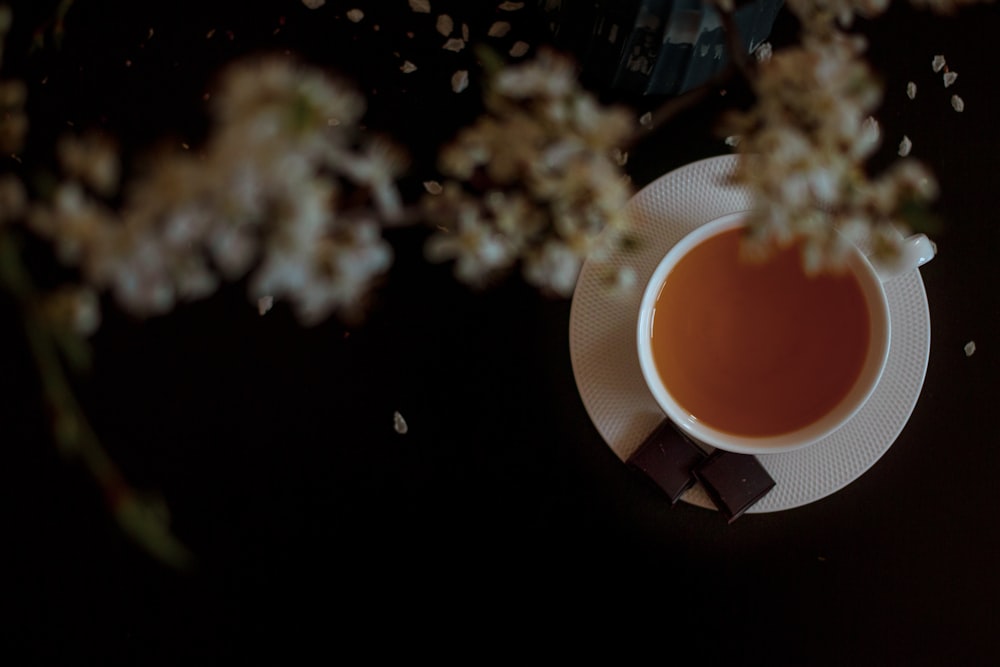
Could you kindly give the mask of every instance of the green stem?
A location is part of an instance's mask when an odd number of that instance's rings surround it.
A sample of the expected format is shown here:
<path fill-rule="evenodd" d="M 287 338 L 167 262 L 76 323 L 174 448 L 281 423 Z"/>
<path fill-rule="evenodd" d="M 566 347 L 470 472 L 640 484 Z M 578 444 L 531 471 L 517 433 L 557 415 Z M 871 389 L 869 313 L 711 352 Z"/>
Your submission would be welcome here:
<path fill-rule="evenodd" d="M 33 37 L 33 49 L 39 49 L 44 48 L 45 44 L 46 34 L 51 30 L 52 38 L 56 48 L 60 48 L 65 32 L 65 18 L 68 13 L 77 0 L 61 0 L 57 6 L 53 17 L 49 19 L 35 30 Z"/>
<path fill-rule="evenodd" d="M 51 413 L 53 434 L 58 447 L 65 456 L 80 460 L 96 481 L 121 528 L 141 547 L 164 564 L 181 570 L 192 565 L 192 556 L 186 547 L 172 534 L 164 504 L 160 500 L 137 493 L 129 484 L 101 443 L 86 417 L 71 387 L 58 351 L 57 337 L 37 307 L 38 293 L 21 261 L 13 234 L 9 232 L 0 233 L 0 284 L 20 302 L 26 338 L 41 379 L 44 398 Z"/>

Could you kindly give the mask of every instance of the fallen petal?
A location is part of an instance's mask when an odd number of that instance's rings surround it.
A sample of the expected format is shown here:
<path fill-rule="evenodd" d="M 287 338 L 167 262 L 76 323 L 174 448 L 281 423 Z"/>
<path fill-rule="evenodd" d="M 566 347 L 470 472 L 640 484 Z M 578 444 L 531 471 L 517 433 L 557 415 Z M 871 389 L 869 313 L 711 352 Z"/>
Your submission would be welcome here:
<path fill-rule="evenodd" d="M 393 421 L 394 429 L 397 433 L 401 434 L 405 434 L 408 430 L 408 426 L 405 420 L 399 412 L 395 410 L 393 417 Z"/>

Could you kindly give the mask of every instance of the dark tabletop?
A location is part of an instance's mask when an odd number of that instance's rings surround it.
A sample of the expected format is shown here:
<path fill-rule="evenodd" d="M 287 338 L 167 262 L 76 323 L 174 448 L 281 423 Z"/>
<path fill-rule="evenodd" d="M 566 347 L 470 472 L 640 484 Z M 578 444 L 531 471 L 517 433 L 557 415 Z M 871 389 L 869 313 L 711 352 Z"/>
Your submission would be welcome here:
<path fill-rule="evenodd" d="M 883 160 L 903 133 L 940 179 L 938 256 L 921 270 L 931 313 L 931 351 L 924 385 L 912 416 L 895 443 L 868 472 L 832 496 L 784 512 L 745 515 L 730 525 L 716 512 L 680 503 L 673 507 L 620 462 L 594 427 L 577 392 L 568 345 L 570 301 L 542 296 L 515 276 L 485 291 L 471 290 L 422 257 L 423 227 L 389 231 L 397 260 L 363 324 L 330 321 L 304 329 L 283 305 L 261 318 L 239 284 L 163 318 L 136 320 L 110 307 L 94 341 L 95 369 L 77 380 L 78 395 L 108 449 L 137 486 L 159 490 L 169 504 L 176 533 L 199 557 L 195 571 L 179 574 L 153 561 L 123 536 L 83 467 L 61 459 L 50 438 L 34 370 L 10 308 L 3 313 L 2 416 L 5 580 L 1 597 L 16 617 L 1 631 L 33 658 L 6 664 L 223 664 L 265 655 L 272 664 L 301 664 L 299 652 L 309 647 L 327 664 L 359 647 L 368 657 L 402 649 L 412 657 L 453 655 L 475 660 L 558 628 L 561 646 L 580 648 L 599 641 L 636 647 L 666 663 L 682 646 L 708 664 L 994 664 L 1000 659 L 997 494 L 1000 465 L 997 376 L 1000 365 L 996 200 L 1000 179 L 999 9 L 993 5 L 942 17 L 904 8 L 856 27 L 872 35 L 870 59 L 886 83 Z M 411 187 L 423 181 L 433 151 L 476 112 L 475 89 L 451 93 L 450 73 L 475 55 L 440 51 L 432 17 L 447 12 L 481 34 L 497 16 L 494 2 L 431 2 L 435 13 L 415 16 L 404 1 L 338 2 L 311 12 L 299 2 L 122 2 L 77 0 L 67 15 L 63 46 L 6 62 L 31 84 L 33 130 L 55 137 L 67 123 L 113 131 L 131 151 L 168 135 L 196 141 L 204 131 L 202 93 L 221 64 L 261 49 L 290 50 L 354 78 L 369 96 L 369 126 L 390 132 L 415 155 Z M 684 163 L 729 151 L 711 129 L 722 103 L 716 100 L 679 118 L 633 151 L 628 169 L 639 186 Z M 58 2 L 15 2 L 15 36 L 25 41 Z M 929 64 L 941 53 L 960 77 L 947 93 Z M 541 44 L 545 27 L 516 17 L 512 34 Z M 397 51 L 421 67 L 404 79 Z M 965 112 L 956 114 L 947 101 L 953 91 L 965 98 Z M 793 24 L 782 14 L 774 39 L 788 38 Z M 396 410 L 410 426 L 405 436 L 392 429 Z M 343 16 L 352 5 L 366 10 L 356 25 Z M 625 99 L 642 111 L 660 100 Z M 912 79 L 921 91 L 911 102 L 904 89 Z"/>

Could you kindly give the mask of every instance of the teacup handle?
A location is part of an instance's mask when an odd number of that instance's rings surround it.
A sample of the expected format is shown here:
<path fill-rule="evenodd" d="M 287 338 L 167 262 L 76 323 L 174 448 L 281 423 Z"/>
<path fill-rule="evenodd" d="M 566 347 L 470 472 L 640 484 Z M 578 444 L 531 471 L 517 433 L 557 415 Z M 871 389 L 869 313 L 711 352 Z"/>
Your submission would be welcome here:
<path fill-rule="evenodd" d="M 925 234 L 915 234 L 904 239 L 901 244 L 899 254 L 890 260 L 872 261 L 872 265 L 883 282 L 918 268 L 933 259 L 936 253 L 936 246 Z"/>

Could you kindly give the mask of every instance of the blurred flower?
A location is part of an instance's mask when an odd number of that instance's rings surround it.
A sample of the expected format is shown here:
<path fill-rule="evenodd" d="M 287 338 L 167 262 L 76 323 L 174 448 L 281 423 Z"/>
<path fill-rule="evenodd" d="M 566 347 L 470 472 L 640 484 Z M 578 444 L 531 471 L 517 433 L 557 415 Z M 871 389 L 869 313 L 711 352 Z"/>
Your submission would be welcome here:
<path fill-rule="evenodd" d="M 12 175 L 6 174 L 0 177 L 0 225 L 21 218 L 27 209 L 27 195 L 21 180 Z"/>
<path fill-rule="evenodd" d="M 447 217 L 453 220 L 454 231 L 443 231 L 429 238 L 425 251 L 429 261 L 440 262 L 456 259 L 455 274 L 462 281 L 468 284 L 481 285 L 498 272 L 511 266 L 516 258 L 513 245 L 491 221 L 475 199 L 464 195 L 455 182 L 447 182 L 441 198 L 428 201 L 432 217 Z M 500 206 L 497 210 L 503 219 L 508 211 L 512 212 L 517 204 L 506 207 Z"/>
<path fill-rule="evenodd" d="M 60 259 L 81 269 L 85 281 L 96 289 L 110 289 L 124 308 L 141 316 L 166 312 L 179 300 L 200 298 L 215 290 L 221 279 L 237 279 L 256 266 L 250 285 L 253 302 L 264 296 L 289 299 L 302 321 L 313 324 L 337 310 L 346 316 L 356 314 L 375 278 L 388 269 L 392 254 L 375 221 L 375 211 L 387 219 L 400 214 L 400 204 L 394 181 L 405 164 L 402 153 L 386 140 L 363 137 L 357 128 L 365 103 L 359 94 L 316 69 L 297 66 L 285 58 L 241 62 L 222 73 L 213 107 L 215 126 L 201 153 L 169 153 L 152 160 L 149 172 L 125 186 L 125 205 L 117 212 L 80 187 L 84 183 L 97 194 L 110 195 L 118 179 L 118 159 L 110 143 L 95 136 L 65 138 L 59 145 L 59 155 L 67 180 L 60 184 L 50 202 L 35 205 L 29 218 L 33 228 L 53 241 Z M 346 210 L 339 207 L 349 193 L 366 195 Z"/>
<path fill-rule="evenodd" d="M 58 142 L 57 153 L 61 166 L 67 175 L 78 180 L 102 196 L 110 196 L 117 191 L 120 175 L 120 164 L 117 148 L 112 141 L 101 135 L 91 133 L 81 137 L 73 136 L 65 136 Z"/>
<path fill-rule="evenodd" d="M 818 33 L 824 33 L 834 28 L 834 22 L 843 27 L 850 27 L 853 23 L 855 16 L 870 18 L 882 14 L 889 6 L 891 0 L 788 0 L 788 8 L 802 21 L 805 32 Z"/>
<path fill-rule="evenodd" d="M 406 421 L 403 417 L 399 411 L 395 411 L 393 415 L 393 422 L 394 430 L 399 434 L 406 434 L 408 431 L 408 425 Z"/>
<path fill-rule="evenodd" d="M 910 203 L 931 198 L 937 189 L 931 174 L 916 162 L 906 160 L 874 179 L 866 174 L 864 164 L 879 145 L 878 126 L 870 116 L 881 100 L 881 88 L 863 58 L 864 42 L 835 31 L 820 36 L 806 35 L 801 45 L 776 51 L 768 62 L 762 62 L 753 83 L 758 100 L 750 110 L 730 115 L 724 132 L 741 136 L 738 148 L 743 155 L 735 179 L 750 186 L 756 204 L 751 216 L 752 239 L 760 244 L 759 252 L 773 243 L 785 244 L 794 239 L 805 239 L 805 261 L 810 270 L 839 262 L 847 243 L 872 234 L 883 242 L 877 248 L 888 255 L 893 253 L 900 238 L 895 230 L 906 225 L 903 213 Z"/>
<path fill-rule="evenodd" d="M 983 0 L 910 0 L 911 4 L 917 7 L 924 7 L 939 13 L 947 14 L 956 11 L 964 6 L 969 6 L 975 4 L 983 4 Z"/>
<path fill-rule="evenodd" d="M 395 179 L 408 163 L 405 154 L 391 142 L 380 137 L 374 137 L 364 146 L 354 152 L 337 154 L 333 162 L 344 175 L 354 182 L 368 187 L 371 191 L 375 206 L 386 221 L 396 221 L 402 214 L 402 203 L 395 185 Z"/>
<path fill-rule="evenodd" d="M 66 330 L 78 335 L 86 337 L 95 332 L 100 325 L 100 309 L 97 294 L 91 289 L 86 287 L 68 286 L 59 289 L 45 298 L 42 304 L 42 310 L 49 322 L 59 329 Z"/>
<path fill-rule="evenodd" d="M 29 125 L 28 117 L 24 109 L 27 96 L 27 89 L 24 83 L 18 80 L 10 80 L 8 81 L 0 81 L 0 153 L 6 154 L 17 153 L 23 148 Z"/>
<path fill-rule="evenodd" d="M 501 69 L 487 85 L 486 112 L 472 125 L 462 129 L 440 155 L 440 168 L 446 177 L 441 194 L 425 197 L 424 205 L 428 220 L 440 229 L 429 241 L 425 252 L 431 261 L 454 260 L 458 279 L 477 285 L 520 262 L 526 280 L 544 289 L 562 295 L 571 294 L 583 260 L 589 256 L 599 257 L 620 242 L 625 225 L 622 211 L 631 191 L 620 167 L 621 146 L 634 128 L 634 119 L 623 109 L 603 106 L 579 86 L 573 62 L 552 52 L 543 50 L 534 61 Z"/>

